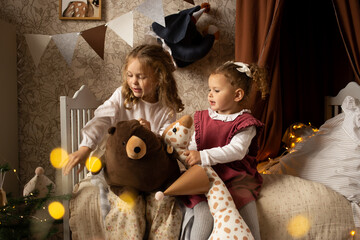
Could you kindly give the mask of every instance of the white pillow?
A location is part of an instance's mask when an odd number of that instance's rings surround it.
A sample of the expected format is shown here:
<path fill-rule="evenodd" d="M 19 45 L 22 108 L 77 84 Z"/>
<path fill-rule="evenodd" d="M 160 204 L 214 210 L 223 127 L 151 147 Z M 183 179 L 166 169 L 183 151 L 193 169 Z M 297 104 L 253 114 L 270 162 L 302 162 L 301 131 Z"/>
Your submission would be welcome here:
<path fill-rule="evenodd" d="M 359 205 L 360 201 L 360 101 L 348 95 L 344 100 L 342 106 L 343 113 L 325 122 L 320 128 L 317 134 L 299 146 L 296 151 L 281 158 L 279 163 L 280 173 L 293 175 L 313 181 L 319 182 L 325 185 L 346 197 L 352 203 L 354 214 L 355 226 L 360 227 L 360 209 Z"/>

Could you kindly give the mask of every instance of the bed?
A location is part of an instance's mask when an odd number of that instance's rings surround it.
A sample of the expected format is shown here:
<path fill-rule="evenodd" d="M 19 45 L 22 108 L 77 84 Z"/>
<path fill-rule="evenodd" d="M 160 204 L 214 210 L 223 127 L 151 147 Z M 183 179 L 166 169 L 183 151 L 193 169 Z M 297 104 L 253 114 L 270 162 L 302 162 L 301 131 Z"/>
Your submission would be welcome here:
<path fill-rule="evenodd" d="M 262 239 L 351 239 L 351 233 L 355 228 L 352 206 L 346 198 L 322 183 L 287 174 L 263 174 L 264 182 L 260 197 L 257 202 L 259 220 Z M 71 208 L 69 210 L 69 202 L 63 202 L 67 210 L 64 218 L 64 239 L 94 239 L 103 236 L 106 228 L 102 222 L 100 206 L 99 190 L 86 177 L 86 171 L 79 175 L 75 174 L 76 168 L 71 175 L 61 176 L 63 184 L 63 193 L 73 193 Z M 82 86 L 73 97 L 62 96 L 60 100 L 61 112 L 61 135 L 62 147 L 69 152 L 75 151 L 80 140 L 80 129 L 92 116 L 93 111 L 100 104 L 86 86 Z M 341 112 L 339 107 L 347 95 L 360 98 L 360 86 L 356 83 L 352 82 L 335 97 L 326 98 L 326 110 L 331 115 L 326 115 L 326 119 L 331 118 Z M 83 185 L 76 184 L 81 180 Z M 77 206 L 82 209 L 78 211 Z M 82 222 L 77 219 L 84 219 Z M 78 199 L 81 194 L 81 200 Z"/>

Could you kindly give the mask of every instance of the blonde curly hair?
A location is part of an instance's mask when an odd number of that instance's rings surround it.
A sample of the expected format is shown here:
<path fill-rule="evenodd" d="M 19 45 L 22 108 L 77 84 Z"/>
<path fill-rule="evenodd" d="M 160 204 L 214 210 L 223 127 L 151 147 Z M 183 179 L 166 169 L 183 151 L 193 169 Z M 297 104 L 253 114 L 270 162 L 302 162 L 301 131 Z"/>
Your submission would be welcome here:
<path fill-rule="evenodd" d="M 133 49 L 127 56 L 124 64 L 122 69 L 123 85 L 122 92 L 125 97 L 124 105 L 126 109 L 131 109 L 133 105 L 139 101 L 139 98 L 135 97 L 133 93 L 129 87 L 126 80 L 127 78 L 127 70 L 130 60 L 138 59 L 141 64 L 146 68 L 151 69 L 154 73 L 156 81 L 158 82 L 156 92 L 157 100 L 174 111 L 178 113 L 184 110 L 184 105 L 181 99 L 178 94 L 177 84 L 173 75 L 173 73 L 176 69 L 172 58 L 170 54 L 166 51 L 159 45 L 153 44 L 143 44 Z"/>

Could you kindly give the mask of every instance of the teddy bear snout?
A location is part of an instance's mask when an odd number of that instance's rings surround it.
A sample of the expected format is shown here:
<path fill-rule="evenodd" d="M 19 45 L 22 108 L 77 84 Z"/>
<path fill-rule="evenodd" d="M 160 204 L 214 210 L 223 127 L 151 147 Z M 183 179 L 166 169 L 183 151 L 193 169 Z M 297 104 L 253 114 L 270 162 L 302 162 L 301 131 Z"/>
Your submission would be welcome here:
<path fill-rule="evenodd" d="M 143 157 L 146 153 L 146 145 L 144 141 L 140 138 L 136 136 L 131 136 L 129 140 L 127 141 L 126 148 L 127 156 L 131 159 L 139 159 Z"/>

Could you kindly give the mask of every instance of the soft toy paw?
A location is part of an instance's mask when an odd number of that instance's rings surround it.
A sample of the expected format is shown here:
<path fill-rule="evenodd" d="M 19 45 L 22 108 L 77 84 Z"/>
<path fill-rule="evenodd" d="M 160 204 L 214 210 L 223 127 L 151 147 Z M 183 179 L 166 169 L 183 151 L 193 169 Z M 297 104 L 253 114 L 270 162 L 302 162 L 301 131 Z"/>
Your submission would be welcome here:
<path fill-rule="evenodd" d="M 47 176 L 44 175 L 44 169 L 41 167 L 37 167 L 35 170 L 35 176 L 24 186 L 23 195 L 23 196 L 27 196 L 34 193 L 37 198 L 41 198 L 46 197 L 47 194 L 52 193 L 55 191 L 55 186 L 54 182 L 50 180 Z"/>
<path fill-rule="evenodd" d="M 178 178 L 180 174 L 179 167 L 176 161 L 175 155 L 171 155 L 166 152 L 166 145 L 160 136 L 158 136 L 143 126 L 137 120 L 121 121 L 109 129 L 109 137 L 106 144 L 104 163 L 104 174 L 106 181 L 115 193 L 117 187 L 127 186 L 143 192 L 151 192 L 156 190 L 163 189 L 170 185 L 174 180 Z"/>
<path fill-rule="evenodd" d="M 194 62 L 206 56 L 213 46 L 215 40 L 219 38 L 219 32 L 218 30 L 214 32 L 208 31 L 203 35 L 197 30 L 196 24 L 201 15 L 210 11 L 210 4 L 204 3 L 200 6 L 196 6 L 196 7 L 180 11 L 179 13 L 170 15 L 165 17 L 165 27 L 155 22 L 152 23 L 152 28 L 156 35 L 162 39 L 168 46 L 171 50 L 172 55 L 178 67 L 185 67 Z"/>

